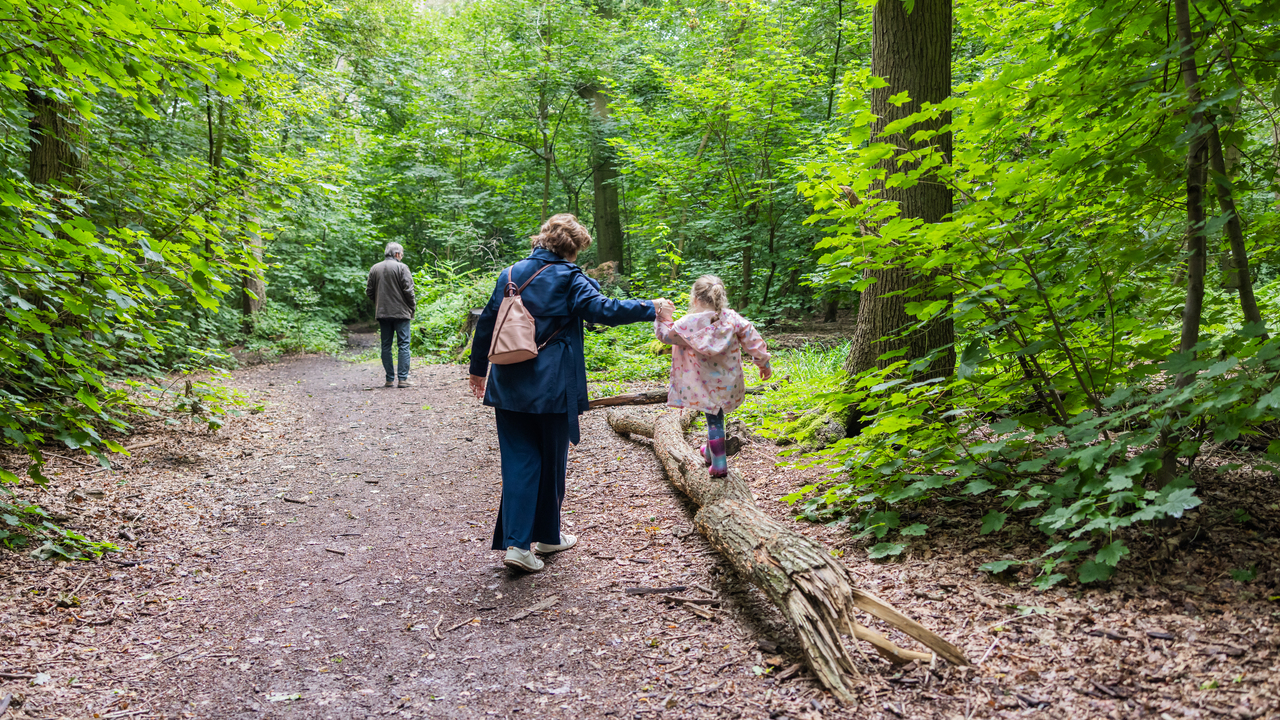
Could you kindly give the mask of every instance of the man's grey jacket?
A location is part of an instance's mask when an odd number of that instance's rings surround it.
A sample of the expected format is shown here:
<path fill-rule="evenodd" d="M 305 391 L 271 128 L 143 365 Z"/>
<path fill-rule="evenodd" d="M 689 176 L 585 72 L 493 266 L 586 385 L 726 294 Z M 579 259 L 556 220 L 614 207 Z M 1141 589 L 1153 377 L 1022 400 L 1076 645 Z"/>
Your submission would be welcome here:
<path fill-rule="evenodd" d="M 367 281 L 366 294 L 375 306 L 375 318 L 380 319 L 412 319 L 416 306 L 416 301 L 412 276 L 408 266 L 392 257 L 388 257 L 371 268 Z"/>

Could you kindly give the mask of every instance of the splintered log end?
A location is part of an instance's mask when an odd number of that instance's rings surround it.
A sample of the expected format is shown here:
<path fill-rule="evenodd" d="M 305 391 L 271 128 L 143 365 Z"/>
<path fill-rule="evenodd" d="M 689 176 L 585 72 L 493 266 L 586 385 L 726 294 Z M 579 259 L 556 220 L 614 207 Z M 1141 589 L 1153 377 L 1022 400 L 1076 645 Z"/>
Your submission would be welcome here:
<path fill-rule="evenodd" d="M 854 606 L 867 612 L 877 618 L 892 625 L 923 644 L 943 659 L 955 665 L 963 667 L 971 664 L 960 649 L 897 610 L 886 602 L 868 592 L 853 588 L 851 601 Z"/>

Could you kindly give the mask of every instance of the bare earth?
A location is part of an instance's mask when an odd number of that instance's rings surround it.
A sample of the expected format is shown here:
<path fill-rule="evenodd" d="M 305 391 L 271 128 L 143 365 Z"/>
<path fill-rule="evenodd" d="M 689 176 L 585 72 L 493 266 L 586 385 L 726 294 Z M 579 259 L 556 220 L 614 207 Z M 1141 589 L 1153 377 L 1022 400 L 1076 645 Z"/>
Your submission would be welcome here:
<path fill-rule="evenodd" d="M 1022 583 L 999 584 L 976 570 L 1001 552 L 966 519 L 894 564 L 874 564 L 841 529 L 797 523 L 796 529 L 841 550 L 856 580 L 964 649 L 977 668 L 893 667 L 871 654 L 859 655 L 865 694 L 857 707 L 839 707 L 809 679 L 790 631 L 760 593 L 736 577 L 691 527 L 692 513 L 663 477 L 647 441 L 619 439 L 596 412 L 584 417 L 583 442 L 571 451 L 565 531 L 581 535 L 579 548 L 550 558 L 544 573 L 512 575 L 489 548 L 500 484 L 492 413 L 466 394 L 465 368 L 417 365 L 412 389 L 383 389 L 380 365 L 311 356 L 238 371 L 229 381 L 263 409 L 211 434 L 180 427 L 131 440 L 162 441 L 137 452 L 112 475 L 55 459 L 55 486 L 39 500 L 89 536 L 117 538 L 122 551 L 99 563 L 49 563 L 10 553 L 0 555 L 0 705 L 0 717 L 361 718 L 387 716 L 447 718 L 675 718 L 1264 717 L 1277 713 L 1280 631 L 1265 589 L 1276 581 L 1274 524 L 1263 518 L 1247 538 L 1260 574 L 1253 591 L 1199 565 L 1135 569 L 1101 590 L 1033 592 Z M 776 468 L 776 447 L 755 443 L 731 460 L 752 479 L 762 507 L 783 519 L 793 513 L 775 499 L 817 473 Z M 676 604 L 663 596 L 699 598 L 708 604 Z M 634 588 L 673 588 L 657 594 L 628 594 Z"/>

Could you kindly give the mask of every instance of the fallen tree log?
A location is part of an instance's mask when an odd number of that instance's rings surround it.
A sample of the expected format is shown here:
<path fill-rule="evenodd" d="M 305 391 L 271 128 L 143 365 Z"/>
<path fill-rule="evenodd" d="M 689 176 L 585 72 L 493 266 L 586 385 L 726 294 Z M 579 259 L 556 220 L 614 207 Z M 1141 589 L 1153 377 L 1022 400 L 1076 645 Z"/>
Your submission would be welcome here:
<path fill-rule="evenodd" d="M 862 610 L 903 631 L 949 662 L 962 666 L 970 664 L 961 650 L 870 593 L 854 588 L 848 571 L 834 560 L 826 547 L 795 532 L 762 512 L 756 505 L 747 482 L 733 468 L 725 478 L 711 478 L 699 453 L 685 441 L 684 434 L 696 413 L 688 411 L 649 415 L 637 410 L 611 409 L 607 415 L 612 428 L 619 433 L 652 437 L 655 452 L 671 482 L 699 507 L 693 525 L 745 578 L 751 579 L 780 610 L 797 633 L 809 665 L 821 683 L 844 703 L 854 700 L 852 680 L 860 676 L 841 637 L 847 635 L 868 642 L 890 662 L 931 661 L 932 655 L 904 649 L 853 619 L 855 610 Z"/>
<path fill-rule="evenodd" d="M 589 409 L 618 406 L 662 404 L 668 400 L 668 392 L 666 388 L 635 393 L 629 393 L 594 399 L 589 401 Z M 745 389 L 745 394 L 758 394 L 778 387 L 778 382 L 767 385 L 754 386 Z"/>

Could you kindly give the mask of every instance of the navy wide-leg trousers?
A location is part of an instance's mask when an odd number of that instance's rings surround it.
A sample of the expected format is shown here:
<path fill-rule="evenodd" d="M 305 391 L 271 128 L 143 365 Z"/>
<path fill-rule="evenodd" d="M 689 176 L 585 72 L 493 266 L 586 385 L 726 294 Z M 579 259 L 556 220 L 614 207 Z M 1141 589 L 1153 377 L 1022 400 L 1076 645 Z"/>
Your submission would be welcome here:
<path fill-rule="evenodd" d="M 560 544 L 560 511 L 564 496 L 569 438 L 569 428 L 565 413 L 544 414 L 516 412 L 497 408 L 495 412 L 501 459 L 502 496 L 492 544 L 493 550 L 504 550 L 512 546 L 528 551 L 532 542 Z"/>

